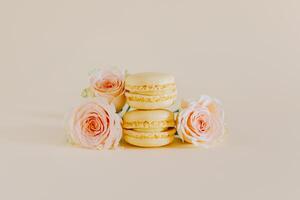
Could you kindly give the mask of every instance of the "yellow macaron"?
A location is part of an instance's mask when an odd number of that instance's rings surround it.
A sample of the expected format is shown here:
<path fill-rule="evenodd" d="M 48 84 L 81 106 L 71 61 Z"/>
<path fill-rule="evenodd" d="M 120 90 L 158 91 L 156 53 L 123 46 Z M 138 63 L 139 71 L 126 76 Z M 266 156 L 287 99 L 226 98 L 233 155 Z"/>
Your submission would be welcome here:
<path fill-rule="evenodd" d="M 127 103 L 132 107 L 139 109 L 155 109 L 166 108 L 172 105 L 176 99 L 177 95 L 177 91 L 175 82 L 175 78 L 171 75 L 167 74 L 151 72 L 144 72 L 146 73 L 141 73 L 130 75 L 125 79 L 125 84 Z"/>
<path fill-rule="evenodd" d="M 171 111 L 166 110 L 162 109 L 156 110 L 136 110 L 130 111 L 125 114 L 123 118 L 123 126 L 124 140 L 128 143 L 136 146 L 143 147 L 157 147 L 166 145 L 170 143 L 174 140 L 174 136 L 176 132 L 175 126 L 174 115 Z"/>

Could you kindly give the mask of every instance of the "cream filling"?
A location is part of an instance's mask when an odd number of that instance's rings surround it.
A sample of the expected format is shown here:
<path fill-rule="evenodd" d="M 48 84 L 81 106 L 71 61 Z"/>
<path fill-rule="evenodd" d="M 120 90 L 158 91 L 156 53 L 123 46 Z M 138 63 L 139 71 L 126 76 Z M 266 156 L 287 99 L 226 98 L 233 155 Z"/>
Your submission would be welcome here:
<path fill-rule="evenodd" d="M 153 96 L 142 95 L 138 94 L 134 94 L 126 92 L 125 94 L 127 99 L 127 100 L 132 101 L 145 102 L 150 103 L 157 102 L 161 102 L 165 101 L 172 100 L 176 99 L 177 95 L 177 93 L 174 93 L 169 95 Z"/>
<path fill-rule="evenodd" d="M 173 137 L 176 132 L 176 129 L 174 128 L 172 128 L 162 132 L 137 132 L 133 130 L 128 130 L 124 132 L 124 135 L 130 137 L 141 139 L 153 139 L 164 138 Z"/>
<path fill-rule="evenodd" d="M 175 122 L 172 118 L 172 120 L 158 121 L 150 121 L 152 122 L 144 121 L 137 121 L 127 122 L 123 122 L 123 128 L 144 129 L 157 129 L 171 127 L 175 127 Z"/>
<path fill-rule="evenodd" d="M 171 90 L 176 89 L 176 84 L 174 83 L 171 83 L 167 84 L 163 84 L 159 85 L 161 84 L 145 85 L 130 85 L 126 84 L 125 87 L 125 89 L 133 92 L 138 92 L 138 91 L 142 92 L 147 91 L 154 91 L 167 90 Z"/>
<path fill-rule="evenodd" d="M 135 129 L 131 129 L 138 132 L 163 132 L 168 130 L 168 128 L 152 128 L 148 129 L 144 128 L 133 128 Z"/>

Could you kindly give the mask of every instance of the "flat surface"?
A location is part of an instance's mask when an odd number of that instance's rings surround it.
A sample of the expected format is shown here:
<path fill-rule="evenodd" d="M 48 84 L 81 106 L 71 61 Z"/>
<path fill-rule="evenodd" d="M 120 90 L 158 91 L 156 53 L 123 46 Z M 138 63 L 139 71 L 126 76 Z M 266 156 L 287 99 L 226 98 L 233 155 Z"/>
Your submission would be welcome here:
<path fill-rule="evenodd" d="M 300 3 L 296 0 L 264 0 L 242 1 L 235 0 L 191 1 L 167 0 L 159 1 L 73 1 L 69 0 L 41 1 L 2 1 L 0 3 L 0 89 L 1 93 L 0 116 L 0 199 L 74 199 L 252 199 L 300 199 L 300 133 L 299 129 L 300 97 L 300 47 Z M 93 151 L 73 147 L 66 144 L 63 127 L 64 113 L 79 100 L 80 90 L 88 84 L 87 75 L 90 70 L 102 64 L 120 65 L 127 68 L 129 72 L 155 71 L 172 73 L 176 78 L 180 98 L 196 98 L 203 94 L 214 96 L 222 100 L 224 104 L 228 133 L 225 142 L 213 149 L 193 148 L 177 142 L 168 147 L 156 149 L 122 148 L 115 151 Z"/>

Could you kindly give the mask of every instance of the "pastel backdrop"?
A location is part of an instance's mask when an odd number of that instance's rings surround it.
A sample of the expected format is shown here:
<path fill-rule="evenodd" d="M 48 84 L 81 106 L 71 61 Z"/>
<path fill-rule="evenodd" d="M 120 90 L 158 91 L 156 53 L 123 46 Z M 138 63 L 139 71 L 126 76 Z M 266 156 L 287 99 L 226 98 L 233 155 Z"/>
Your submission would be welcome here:
<path fill-rule="evenodd" d="M 1 93 L 0 116 L 0 184 L 1 190 L 0 199 L 115 199 L 170 199 L 202 198 L 208 199 L 299 199 L 299 120 L 299 116 L 300 30 L 299 0 L 261 0 L 245 1 L 229 0 L 197 1 L 189 0 L 137 1 L 133 0 L 123 1 L 69 1 L 5 0 L 0 2 L 0 89 Z M 221 99 L 224 105 L 228 136 L 224 143 L 213 149 L 191 148 L 175 143 L 169 147 L 156 149 L 144 149 L 132 148 L 115 151 L 93 151 L 67 146 L 63 128 L 63 118 L 66 111 L 79 100 L 80 90 L 88 84 L 87 76 L 89 71 L 100 65 L 114 65 L 126 68 L 128 72 L 159 71 L 173 74 L 176 78 L 180 98 L 198 98 L 202 93 Z"/>

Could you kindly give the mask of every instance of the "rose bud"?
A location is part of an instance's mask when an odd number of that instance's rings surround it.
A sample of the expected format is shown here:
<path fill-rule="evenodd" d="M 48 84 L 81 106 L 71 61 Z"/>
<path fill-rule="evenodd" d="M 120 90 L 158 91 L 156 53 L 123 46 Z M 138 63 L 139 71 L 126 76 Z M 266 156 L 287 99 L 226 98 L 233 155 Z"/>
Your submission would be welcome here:
<path fill-rule="evenodd" d="M 106 98 L 109 102 L 114 104 L 117 112 L 121 111 L 123 107 L 126 102 L 125 95 L 125 71 L 115 67 L 111 67 L 109 68 L 101 68 L 93 71 L 89 77 L 90 87 L 95 96 L 98 96 Z"/>

